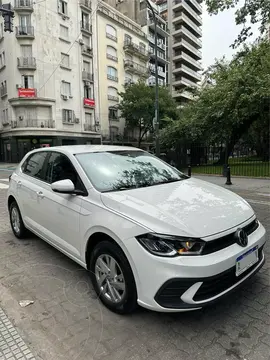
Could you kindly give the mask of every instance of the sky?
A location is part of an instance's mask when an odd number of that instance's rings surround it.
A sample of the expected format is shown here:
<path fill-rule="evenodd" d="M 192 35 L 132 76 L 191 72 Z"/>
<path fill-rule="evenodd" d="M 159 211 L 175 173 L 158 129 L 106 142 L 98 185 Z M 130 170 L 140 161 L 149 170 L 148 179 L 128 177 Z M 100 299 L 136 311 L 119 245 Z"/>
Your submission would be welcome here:
<path fill-rule="evenodd" d="M 234 18 L 235 9 L 225 10 L 224 12 L 217 15 L 208 15 L 205 5 L 203 7 L 203 25 L 202 29 L 203 33 L 202 42 L 203 45 L 202 52 L 203 57 L 202 62 L 203 68 L 205 69 L 209 66 L 215 62 L 215 58 L 220 58 L 224 55 L 230 60 L 235 50 L 229 47 L 234 41 L 241 30 L 241 26 L 236 26 Z M 258 26 L 252 26 L 252 30 L 254 34 L 249 41 L 255 40 L 259 36 Z"/>

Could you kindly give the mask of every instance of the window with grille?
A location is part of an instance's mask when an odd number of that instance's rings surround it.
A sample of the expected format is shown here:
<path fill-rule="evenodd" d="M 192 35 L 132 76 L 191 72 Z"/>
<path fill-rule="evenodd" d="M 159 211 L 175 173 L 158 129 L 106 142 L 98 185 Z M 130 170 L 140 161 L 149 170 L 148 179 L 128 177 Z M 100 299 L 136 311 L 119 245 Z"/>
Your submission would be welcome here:
<path fill-rule="evenodd" d="M 116 108 L 110 107 L 109 110 L 109 120 L 116 121 L 114 120 L 118 120 L 118 110 Z"/>
<path fill-rule="evenodd" d="M 117 69 L 113 68 L 115 67 L 108 66 L 107 69 L 107 77 L 110 79 L 115 80 L 119 79 L 117 77 L 118 73 L 117 75 Z"/>
<path fill-rule="evenodd" d="M 92 89 L 89 87 L 85 86 L 84 89 L 84 97 L 87 99 L 92 99 Z"/>
<path fill-rule="evenodd" d="M 112 26 L 108 24 L 106 26 L 106 34 L 107 38 L 109 38 L 115 41 L 117 41 L 117 30 Z"/>
<path fill-rule="evenodd" d="M 27 89 L 30 88 L 28 89 L 33 89 L 34 87 L 34 76 L 30 75 L 24 75 L 23 74 L 22 79 L 23 88 Z"/>

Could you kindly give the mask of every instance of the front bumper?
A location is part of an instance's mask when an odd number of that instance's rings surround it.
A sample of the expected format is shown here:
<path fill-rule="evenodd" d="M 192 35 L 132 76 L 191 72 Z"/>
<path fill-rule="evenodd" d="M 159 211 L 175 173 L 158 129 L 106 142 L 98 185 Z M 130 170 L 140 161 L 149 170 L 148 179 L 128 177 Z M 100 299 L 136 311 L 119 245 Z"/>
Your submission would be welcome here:
<path fill-rule="evenodd" d="M 244 248 L 234 244 L 223 249 L 207 255 L 202 256 L 166 258 L 153 256 L 142 247 L 135 238 L 131 239 L 126 243 L 129 253 L 132 254 L 132 266 L 136 282 L 138 295 L 138 304 L 149 309 L 162 312 L 173 312 L 194 310 L 199 309 L 212 303 L 236 289 L 258 271 L 263 265 L 265 260 L 264 256 L 263 247 L 265 243 L 265 228 L 260 224 L 256 231 L 249 235 L 248 240 L 248 246 Z M 235 276 L 236 263 L 236 259 L 254 246 L 258 246 L 259 250 L 259 261 L 238 277 Z"/>

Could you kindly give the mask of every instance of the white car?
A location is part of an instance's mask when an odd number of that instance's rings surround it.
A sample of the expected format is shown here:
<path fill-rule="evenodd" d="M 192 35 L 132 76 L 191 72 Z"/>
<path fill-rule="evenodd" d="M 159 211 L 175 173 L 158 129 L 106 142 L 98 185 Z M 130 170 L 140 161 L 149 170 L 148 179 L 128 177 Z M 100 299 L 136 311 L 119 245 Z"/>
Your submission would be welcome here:
<path fill-rule="evenodd" d="M 239 196 L 222 188 L 203 181 L 188 177 L 159 159 L 140 149 L 126 147 L 85 145 L 45 148 L 35 150 L 27 154 L 11 177 L 8 193 L 8 205 L 12 230 L 17 238 L 23 238 L 29 230 L 55 247 L 89 271 L 95 290 L 104 304 L 110 309 L 119 313 L 132 312 L 138 304 L 152 310 L 164 312 L 186 311 L 199 309 L 219 299 L 239 286 L 258 271 L 265 262 L 263 249 L 266 239 L 264 228 L 257 219 L 250 205 Z"/>

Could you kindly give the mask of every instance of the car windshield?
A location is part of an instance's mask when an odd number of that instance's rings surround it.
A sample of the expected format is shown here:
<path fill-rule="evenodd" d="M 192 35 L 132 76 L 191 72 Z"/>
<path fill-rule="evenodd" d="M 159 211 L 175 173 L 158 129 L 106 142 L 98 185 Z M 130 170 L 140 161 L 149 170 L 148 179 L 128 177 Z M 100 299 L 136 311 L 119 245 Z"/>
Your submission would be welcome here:
<path fill-rule="evenodd" d="M 86 153 L 75 155 L 94 187 L 101 192 L 120 191 L 137 188 L 152 186 L 166 183 L 180 181 L 188 178 L 176 169 L 168 165 L 162 161 L 146 152 L 137 150 L 124 150 L 122 151 L 113 151 Z"/>

